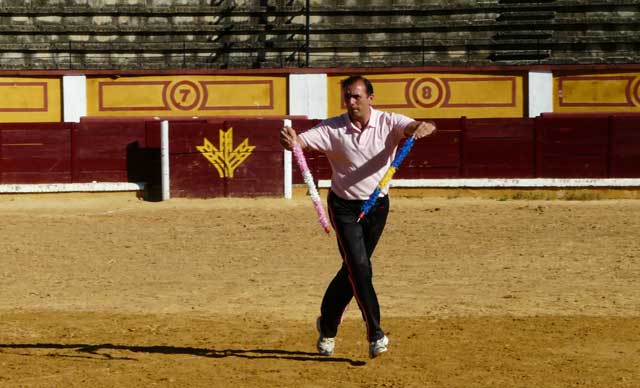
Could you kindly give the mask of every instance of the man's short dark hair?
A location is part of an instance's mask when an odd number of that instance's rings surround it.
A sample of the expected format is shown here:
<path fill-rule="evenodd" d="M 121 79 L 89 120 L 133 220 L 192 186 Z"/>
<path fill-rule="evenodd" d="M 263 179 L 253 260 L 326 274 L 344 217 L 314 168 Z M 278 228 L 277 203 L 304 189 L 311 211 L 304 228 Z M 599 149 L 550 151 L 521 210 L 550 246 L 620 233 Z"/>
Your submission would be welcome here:
<path fill-rule="evenodd" d="M 342 90 L 361 80 L 365 85 L 367 94 L 367 96 L 371 96 L 374 93 L 372 84 L 371 83 L 368 79 L 362 76 L 358 75 L 354 75 L 347 78 L 341 81 Z"/>

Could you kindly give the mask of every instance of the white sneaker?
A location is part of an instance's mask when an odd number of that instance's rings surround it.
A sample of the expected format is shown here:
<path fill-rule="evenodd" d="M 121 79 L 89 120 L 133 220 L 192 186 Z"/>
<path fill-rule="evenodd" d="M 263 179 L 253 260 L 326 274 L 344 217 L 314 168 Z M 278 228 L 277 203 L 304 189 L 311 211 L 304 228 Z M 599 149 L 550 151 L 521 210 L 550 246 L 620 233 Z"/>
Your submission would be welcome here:
<path fill-rule="evenodd" d="M 335 346 L 335 337 L 324 337 L 322 334 L 320 324 L 320 317 L 318 317 L 316 322 L 316 326 L 319 333 L 319 337 L 317 341 L 317 349 L 320 354 L 324 356 L 330 356 L 333 354 Z"/>
<path fill-rule="evenodd" d="M 369 350 L 369 354 L 370 358 L 374 358 L 387 351 L 387 347 L 389 343 L 389 340 L 387 336 L 384 336 L 384 337 L 376 341 L 370 342 Z"/>

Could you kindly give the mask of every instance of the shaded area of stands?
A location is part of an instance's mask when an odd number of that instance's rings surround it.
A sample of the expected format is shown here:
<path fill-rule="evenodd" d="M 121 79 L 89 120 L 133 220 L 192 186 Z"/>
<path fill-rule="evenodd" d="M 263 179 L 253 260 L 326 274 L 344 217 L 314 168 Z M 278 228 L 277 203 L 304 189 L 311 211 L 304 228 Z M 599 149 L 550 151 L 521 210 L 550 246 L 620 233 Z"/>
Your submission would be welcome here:
<path fill-rule="evenodd" d="M 282 0 L 201 0 L 188 2 L 176 0 L 3 0 L 0 4 L 0 69 L 168 69 L 397 66 L 518 64 L 555 64 L 636 63 L 640 62 L 640 11 L 636 0 L 550 0 L 528 1 L 513 0 L 397 1 L 332 0 L 328 1 Z"/>

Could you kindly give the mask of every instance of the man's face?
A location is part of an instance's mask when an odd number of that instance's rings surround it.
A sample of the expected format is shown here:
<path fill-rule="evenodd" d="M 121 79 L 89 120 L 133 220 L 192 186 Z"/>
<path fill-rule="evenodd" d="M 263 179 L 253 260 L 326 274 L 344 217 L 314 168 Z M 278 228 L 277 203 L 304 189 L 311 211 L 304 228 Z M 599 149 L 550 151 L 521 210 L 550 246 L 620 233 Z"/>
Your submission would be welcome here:
<path fill-rule="evenodd" d="M 370 108 L 373 102 L 373 94 L 368 97 L 365 83 L 362 81 L 357 81 L 344 89 L 343 90 L 343 95 L 349 116 L 353 119 L 367 118 L 369 114 Z"/>

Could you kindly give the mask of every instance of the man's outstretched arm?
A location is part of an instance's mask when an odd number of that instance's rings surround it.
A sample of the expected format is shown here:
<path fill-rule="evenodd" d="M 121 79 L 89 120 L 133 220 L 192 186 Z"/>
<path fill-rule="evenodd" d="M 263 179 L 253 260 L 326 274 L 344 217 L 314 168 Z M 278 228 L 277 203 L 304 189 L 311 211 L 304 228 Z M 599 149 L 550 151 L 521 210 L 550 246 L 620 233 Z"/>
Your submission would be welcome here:
<path fill-rule="evenodd" d="M 436 126 L 434 122 L 430 121 L 413 121 L 404 128 L 404 133 L 407 138 L 412 136 L 418 139 L 432 135 L 436 130 Z"/>
<path fill-rule="evenodd" d="M 303 149 L 307 147 L 303 140 L 298 137 L 294 129 L 290 127 L 283 127 L 280 132 L 280 143 L 282 147 L 290 151 L 293 149 L 293 146 L 296 142 Z"/>

